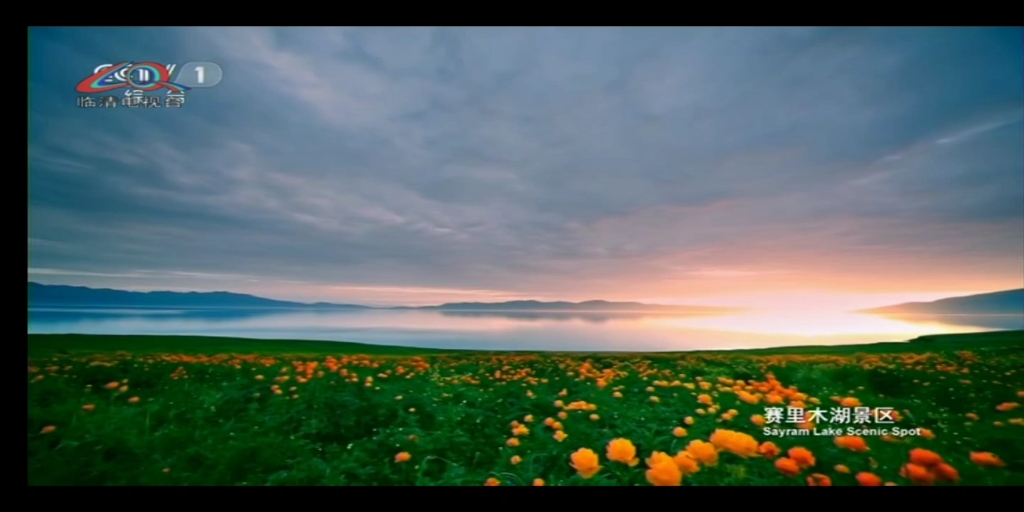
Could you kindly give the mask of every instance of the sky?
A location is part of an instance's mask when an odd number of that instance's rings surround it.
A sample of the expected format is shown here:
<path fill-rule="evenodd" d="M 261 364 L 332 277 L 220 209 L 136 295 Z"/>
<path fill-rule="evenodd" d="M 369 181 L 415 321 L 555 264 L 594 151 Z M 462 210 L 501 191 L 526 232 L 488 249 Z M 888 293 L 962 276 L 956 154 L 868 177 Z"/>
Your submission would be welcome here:
<path fill-rule="evenodd" d="M 415 305 L 468 301 L 607 299 L 672 304 L 864 307 L 1024 287 L 1024 177 L 1021 28 L 33 28 L 29 35 L 29 281 L 136 290 L 225 290 L 290 300 Z M 225 75 L 217 87 L 191 90 L 182 109 L 81 109 L 73 87 L 100 64 L 124 61 L 216 62 Z"/>

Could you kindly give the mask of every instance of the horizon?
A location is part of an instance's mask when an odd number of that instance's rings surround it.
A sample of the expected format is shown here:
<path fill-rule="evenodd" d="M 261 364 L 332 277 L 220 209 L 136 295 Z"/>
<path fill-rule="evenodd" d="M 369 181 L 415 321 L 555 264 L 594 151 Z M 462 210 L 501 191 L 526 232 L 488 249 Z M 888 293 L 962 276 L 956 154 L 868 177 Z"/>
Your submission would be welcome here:
<path fill-rule="evenodd" d="M 734 309 L 749 312 L 754 310 L 782 312 L 787 310 L 780 308 L 766 308 L 731 306 L 713 306 L 706 304 L 692 303 L 668 304 L 633 301 L 611 301 L 603 299 L 592 299 L 577 301 L 573 301 L 554 299 L 550 300 L 524 299 L 509 301 L 482 302 L 478 301 L 454 302 L 415 305 L 405 304 L 367 304 L 355 302 L 347 303 L 285 301 L 279 298 L 249 294 L 244 294 L 228 290 L 216 290 L 206 291 L 190 290 L 180 291 L 160 289 L 140 290 L 127 290 L 111 288 L 99 288 L 76 285 L 56 284 L 50 284 L 28 281 L 28 284 L 33 284 L 47 286 L 64 286 L 84 288 L 102 291 L 114 291 L 143 293 L 222 294 L 241 295 L 264 299 L 309 305 L 324 304 L 357 306 L 386 309 L 391 308 L 413 308 L 436 307 L 461 304 L 506 304 L 512 302 L 536 302 L 546 304 L 557 303 L 579 305 L 589 303 L 604 303 L 633 304 L 656 307 L 682 307 L 707 308 L 719 307 L 725 309 Z M 1024 288 L 1005 289 L 964 295 L 946 296 L 937 300 L 965 297 L 969 295 L 983 295 L 1024 290 Z M 929 303 L 935 300 L 926 301 L 906 301 L 902 303 L 884 304 L 877 304 L 871 307 L 881 307 L 917 303 Z M 823 309 L 818 312 L 833 312 L 855 313 L 859 310 L 831 310 Z"/>
<path fill-rule="evenodd" d="M 811 312 L 844 311 L 1016 289 L 1024 282 L 1024 53 L 1020 28 L 400 28 L 78 28 L 29 28 L 29 281 L 132 291 L 223 291 L 304 303 L 326 302 L 385 307 L 524 300 L 638 302 L 653 305 L 712 306 Z M 183 109 L 90 111 L 75 106 L 73 87 L 99 64 L 122 61 L 217 62 L 225 72 L 220 86 L 192 91 Z"/>

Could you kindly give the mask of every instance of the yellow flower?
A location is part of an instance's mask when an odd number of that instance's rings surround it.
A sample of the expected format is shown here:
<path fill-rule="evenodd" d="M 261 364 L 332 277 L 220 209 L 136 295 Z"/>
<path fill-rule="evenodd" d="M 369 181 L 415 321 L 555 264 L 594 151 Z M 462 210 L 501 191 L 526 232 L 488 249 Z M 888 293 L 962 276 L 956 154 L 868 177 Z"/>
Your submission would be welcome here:
<path fill-rule="evenodd" d="M 601 468 L 599 464 L 599 456 L 593 451 L 587 448 L 581 448 L 571 455 L 571 465 L 583 479 L 589 479 L 598 473 Z"/>
<path fill-rule="evenodd" d="M 632 467 L 638 464 L 639 460 L 636 456 L 636 448 L 630 440 L 623 438 L 618 438 L 613 440 L 607 445 L 606 454 L 609 460 L 616 462 L 627 464 Z"/>
<path fill-rule="evenodd" d="M 645 460 L 649 468 L 645 474 L 648 482 L 655 486 L 680 486 L 683 476 L 683 474 L 672 457 L 665 453 L 661 452 L 653 452 L 650 458 Z"/>

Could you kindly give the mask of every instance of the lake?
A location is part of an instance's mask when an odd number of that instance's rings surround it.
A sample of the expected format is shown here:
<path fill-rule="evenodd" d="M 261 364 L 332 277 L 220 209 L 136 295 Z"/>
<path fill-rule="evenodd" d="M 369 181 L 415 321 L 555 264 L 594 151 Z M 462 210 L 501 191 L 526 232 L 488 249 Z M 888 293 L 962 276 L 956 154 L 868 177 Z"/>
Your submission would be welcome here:
<path fill-rule="evenodd" d="M 233 337 L 343 341 L 416 347 L 493 350 L 585 351 L 669 351 L 758 348 L 800 345 L 834 345 L 906 340 L 922 335 L 1024 329 L 1024 315 L 920 316 L 898 318 L 839 312 L 827 314 L 745 312 L 740 314 L 702 316 L 626 313 L 473 312 L 375 309 L 355 310 L 245 309 L 29 308 L 28 333 L 205 335 Z"/>

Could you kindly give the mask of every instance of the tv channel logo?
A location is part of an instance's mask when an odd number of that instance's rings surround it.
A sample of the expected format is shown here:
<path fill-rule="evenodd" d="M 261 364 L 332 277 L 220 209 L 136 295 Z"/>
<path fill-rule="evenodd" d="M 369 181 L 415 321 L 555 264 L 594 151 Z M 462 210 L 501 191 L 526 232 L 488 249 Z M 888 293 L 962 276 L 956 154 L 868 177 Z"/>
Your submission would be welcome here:
<path fill-rule="evenodd" d="M 126 61 L 115 64 L 103 64 L 94 68 L 92 75 L 81 81 L 76 87 L 76 91 L 83 94 L 96 94 L 123 88 L 128 88 L 145 92 L 151 92 L 166 88 L 169 93 L 181 93 L 193 88 L 210 87 L 218 84 L 224 75 L 218 64 L 207 62 L 191 62 L 181 67 L 173 81 L 172 77 L 178 66 L 174 64 L 165 65 L 154 62 L 134 62 Z"/>

